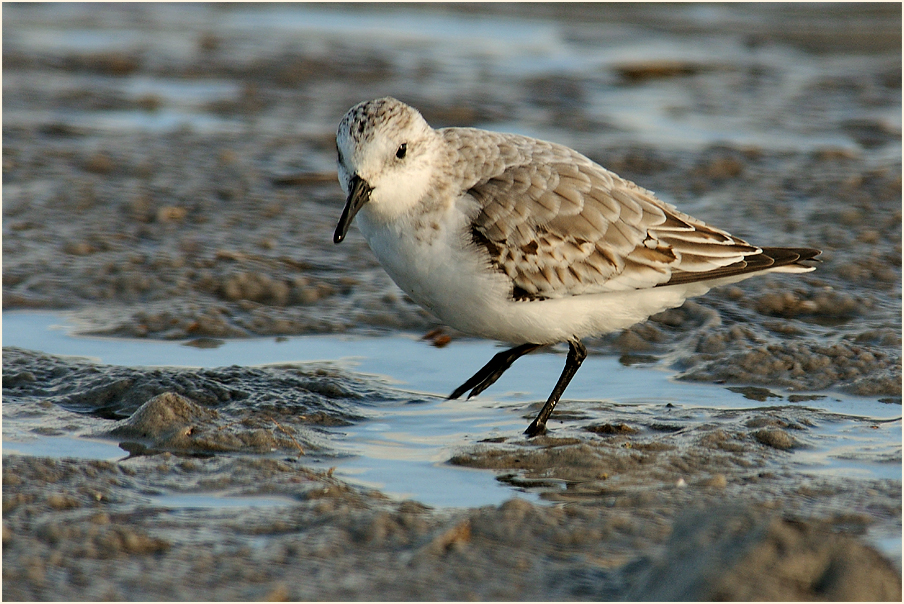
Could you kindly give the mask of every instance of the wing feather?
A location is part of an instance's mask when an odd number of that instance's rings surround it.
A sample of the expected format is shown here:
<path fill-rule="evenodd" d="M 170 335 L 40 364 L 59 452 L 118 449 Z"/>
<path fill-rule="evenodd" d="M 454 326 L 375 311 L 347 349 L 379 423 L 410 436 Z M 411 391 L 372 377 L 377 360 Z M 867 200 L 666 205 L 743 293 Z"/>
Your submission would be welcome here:
<path fill-rule="evenodd" d="M 587 201 L 591 204 L 595 206 L 606 219 L 611 222 L 618 220 L 621 212 L 618 204 L 604 189 L 599 186 L 593 186 L 587 196 Z"/>
<path fill-rule="evenodd" d="M 640 223 L 643 216 L 642 209 L 635 199 L 631 190 L 624 188 L 613 188 L 610 192 L 611 196 L 618 205 L 619 211 L 619 218 L 626 223 L 631 224 L 636 224 Z"/>
<path fill-rule="evenodd" d="M 811 259 L 820 252 L 806 248 L 760 248 L 692 217 L 657 199 L 652 193 L 625 180 L 574 151 L 563 146 L 514 135 L 497 135 L 488 144 L 485 132 L 481 136 L 492 169 L 486 174 L 476 174 L 465 193 L 478 203 L 471 230 L 475 243 L 487 253 L 490 264 L 512 279 L 513 299 L 551 298 L 719 279 L 765 269 L 810 270 L 809 266 L 798 262 Z M 468 129 L 446 129 L 449 137 L 468 137 Z"/>

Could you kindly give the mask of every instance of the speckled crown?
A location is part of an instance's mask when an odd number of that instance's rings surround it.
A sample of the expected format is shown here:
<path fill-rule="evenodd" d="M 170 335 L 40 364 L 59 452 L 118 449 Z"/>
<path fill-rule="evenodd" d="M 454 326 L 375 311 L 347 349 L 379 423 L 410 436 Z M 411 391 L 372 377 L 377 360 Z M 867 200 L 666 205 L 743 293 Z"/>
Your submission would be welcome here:
<path fill-rule="evenodd" d="M 417 110 L 392 97 L 383 98 L 362 102 L 354 106 L 346 113 L 339 126 L 338 133 L 340 137 L 344 135 L 358 141 L 367 139 L 386 122 L 392 121 L 395 127 L 403 129 L 420 116 Z"/>

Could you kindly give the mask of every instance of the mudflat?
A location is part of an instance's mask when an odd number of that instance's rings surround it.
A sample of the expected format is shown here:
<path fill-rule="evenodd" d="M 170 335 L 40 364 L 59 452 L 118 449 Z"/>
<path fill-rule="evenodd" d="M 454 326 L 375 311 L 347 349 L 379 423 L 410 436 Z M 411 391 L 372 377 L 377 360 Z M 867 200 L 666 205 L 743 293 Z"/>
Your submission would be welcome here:
<path fill-rule="evenodd" d="M 526 440 L 517 431 L 487 432 L 440 462 L 492 474 L 513 498 L 498 505 L 448 508 L 396 497 L 336 476 L 328 466 L 344 454 L 341 428 L 370 422 L 383 408 L 424 403 L 415 394 L 370 375 L 324 364 L 239 365 L 207 368 L 129 366 L 51 353 L 3 341 L 3 439 L 88 437 L 122 447 L 118 460 L 93 460 L 52 453 L 3 455 L 4 600 L 92 599 L 571 600 L 630 599 L 901 600 L 901 449 L 886 443 L 901 427 L 901 13 L 896 5 L 771 6 L 428 6 L 12 5 L 3 6 L 3 313 L 38 309 L 64 312 L 83 334 L 217 346 L 223 341 L 263 336 L 424 334 L 444 327 L 406 298 L 387 277 L 354 227 L 341 247 L 330 240 L 344 200 L 335 177 L 335 128 L 348 106 L 389 94 L 419 108 L 432 126 L 471 126 L 523 133 L 569 145 L 695 216 L 763 245 L 802 245 L 824 250 L 818 271 L 804 276 L 772 276 L 722 288 L 623 332 L 586 341 L 591 355 L 618 357 L 622 365 L 674 371 L 682 382 L 723 385 L 750 398 L 748 409 L 685 407 L 695 400 L 608 404 L 605 374 L 590 410 L 564 400 L 547 436 Z M 865 474 L 800 471 L 796 455 L 818 447 L 834 425 L 856 433 L 862 446 L 845 457 L 879 469 Z M 445 368 L 450 391 L 487 359 Z M 853 402 L 846 416 L 821 403 L 834 392 Z M 446 328 L 432 342 L 454 349 L 464 337 Z M 857 403 L 887 409 L 882 419 L 857 410 Z M 522 415 L 534 415 L 540 402 L 526 400 Z"/>

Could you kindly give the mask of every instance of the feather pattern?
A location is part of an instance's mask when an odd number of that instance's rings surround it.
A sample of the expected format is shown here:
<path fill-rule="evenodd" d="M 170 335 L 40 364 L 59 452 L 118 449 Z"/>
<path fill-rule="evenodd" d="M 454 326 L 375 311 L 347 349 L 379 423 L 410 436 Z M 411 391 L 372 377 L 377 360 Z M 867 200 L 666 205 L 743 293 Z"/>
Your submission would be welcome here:
<path fill-rule="evenodd" d="M 467 188 L 461 193 L 476 201 L 477 210 L 472 220 L 472 235 L 486 252 L 492 266 L 512 279 L 513 297 L 523 299 L 549 299 L 678 284 L 728 277 L 748 272 L 791 265 L 814 256 L 815 249 L 786 253 L 772 249 L 770 253 L 675 209 L 646 190 L 622 178 L 567 147 L 509 134 L 495 134 L 463 128 L 439 130 L 454 148 L 479 147 L 485 162 L 456 167 Z"/>

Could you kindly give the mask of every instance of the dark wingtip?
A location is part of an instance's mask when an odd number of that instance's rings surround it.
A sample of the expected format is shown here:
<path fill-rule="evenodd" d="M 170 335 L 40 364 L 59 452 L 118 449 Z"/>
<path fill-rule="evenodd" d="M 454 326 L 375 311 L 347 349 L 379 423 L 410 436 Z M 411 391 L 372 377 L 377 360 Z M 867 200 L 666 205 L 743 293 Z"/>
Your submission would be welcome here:
<path fill-rule="evenodd" d="M 764 255 L 772 258 L 775 266 L 794 265 L 807 266 L 809 265 L 799 263 L 808 261 L 821 262 L 817 257 L 821 254 L 821 250 L 813 248 L 790 248 L 762 247 Z"/>
<path fill-rule="evenodd" d="M 814 248 L 799 248 L 761 247 L 761 253 L 750 255 L 737 263 L 709 271 L 699 272 L 685 272 L 673 273 L 672 277 L 667 282 L 659 284 L 655 287 L 683 284 L 716 279 L 751 273 L 787 266 L 796 266 L 811 269 L 816 267 L 806 262 L 822 262 L 817 257 L 822 251 Z"/>

